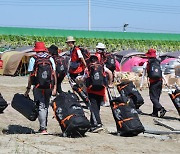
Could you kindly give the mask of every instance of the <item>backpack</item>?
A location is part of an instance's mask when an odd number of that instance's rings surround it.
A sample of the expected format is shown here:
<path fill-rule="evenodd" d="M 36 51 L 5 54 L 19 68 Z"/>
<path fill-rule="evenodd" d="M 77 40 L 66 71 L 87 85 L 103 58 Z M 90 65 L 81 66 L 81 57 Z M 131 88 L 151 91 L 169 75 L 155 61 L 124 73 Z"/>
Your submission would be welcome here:
<path fill-rule="evenodd" d="M 90 54 L 89 50 L 88 50 L 85 48 L 79 47 L 79 49 L 80 49 L 83 56 L 88 66 L 89 62 Z"/>
<path fill-rule="evenodd" d="M 90 123 L 88 119 L 87 119 L 85 115 L 82 107 L 79 102 L 78 97 L 76 94 L 69 92 L 62 92 L 53 100 L 52 105 L 53 110 L 55 115 L 55 117 L 57 120 L 58 121 L 63 133 L 63 136 L 69 136 L 73 137 L 78 136 L 84 136 L 90 127 Z"/>
<path fill-rule="evenodd" d="M 153 58 L 148 60 L 149 66 L 149 68 L 147 72 L 148 73 L 148 77 L 152 79 L 157 79 L 162 78 L 162 71 L 160 66 L 160 62 L 157 58 Z"/>
<path fill-rule="evenodd" d="M 61 56 L 55 56 L 54 58 L 53 56 L 56 66 L 56 71 L 57 79 L 60 78 L 66 77 L 65 76 L 67 73 L 67 63 L 65 58 Z"/>
<path fill-rule="evenodd" d="M 91 89 L 95 91 L 97 91 L 101 90 L 105 87 L 107 86 L 107 80 L 106 75 L 104 71 L 104 66 L 100 64 L 95 63 L 90 65 L 89 64 L 88 71 L 88 77 L 86 79 L 86 87 Z"/>
<path fill-rule="evenodd" d="M 114 55 L 110 53 L 106 53 L 106 59 L 105 63 L 107 68 L 111 70 L 113 73 L 116 68 L 116 63 L 115 56 Z"/>
<path fill-rule="evenodd" d="M 39 57 L 35 55 L 36 56 L 33 56 L 35 60 L 34 71 L 31 75 L 32 83 L 36 88 L 43 89 L 51 89 L 53 86 L 54 85 L 53 72 L 52 64 L 50 60 L 50 56 L 43 57 Z"/>

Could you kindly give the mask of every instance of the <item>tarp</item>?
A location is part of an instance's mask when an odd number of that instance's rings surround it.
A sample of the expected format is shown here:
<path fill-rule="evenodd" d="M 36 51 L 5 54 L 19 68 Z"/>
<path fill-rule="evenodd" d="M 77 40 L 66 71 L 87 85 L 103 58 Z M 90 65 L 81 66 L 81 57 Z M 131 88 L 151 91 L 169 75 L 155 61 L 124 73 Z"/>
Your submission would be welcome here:
<path fill-rule="evenodd" d="M 176 58 L 180 57 L 180 51 L 177 51 L 173 52 L 168 52 L 161 55 L 160 54 L 161 61 L 162 61 L 167 58 Z"/>
<path fill-rule="evenodd" d="M 23 73 L 25 75 L 27 72 L 27 67 L 30 57 L 36 53 L 34 52 L 29 52 L 13 51 L 9 51 L 4 53 L 1 55 L 1 60 L 3 60 L 3 67 L 4 68 L 0 69 L 0 74 L 3 75 L 18 75 Z"/>
<path fill-rule="evenodd" d="M 116 58 L 118 61 L 119 62 L 122 64 L 124 63 L 130 58 L 134 56 L 144 56 L 145 54 L 146 53 L 135 51 L 137 50 L 125 50 L 117 52 L 116 52 L 113 54 L 117 57 Z"/>
<path fill-rule="evenodd" d="M 148 60 L 143 58 L 137 57 L 133 57 L 131 58 L 125 62 L 125 63 L 121 65 L 121 68 L 123 72 L 131 72 L 134 65 L 135 66 L 142 66 L 144 63 L 145 62 Z"/>
<path fill-rule="evenodd" d="M 175 58 L 168 58 L 166 59 L 162 61 L 161 60 L 161 64 L 167 64 L 171 61 L 177 59 Z"/>

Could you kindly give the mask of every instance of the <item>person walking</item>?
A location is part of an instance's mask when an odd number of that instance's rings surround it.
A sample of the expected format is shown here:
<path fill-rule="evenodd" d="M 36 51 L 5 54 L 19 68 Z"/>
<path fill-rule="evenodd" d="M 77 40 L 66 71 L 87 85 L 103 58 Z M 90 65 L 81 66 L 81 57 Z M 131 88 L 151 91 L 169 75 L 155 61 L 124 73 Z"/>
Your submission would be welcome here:
<path fill-rule="evenodd" d="M 28 84 L 26 89 L 25 96 L 28 96 L 31 88 L 31 85 L 34 85 L 33 90 L 34 101 L 38 102 L 39 108 L 39 114 L 38 118 L 40 126 L 40 127 L 38 132 L 42 134 L 47 134 L 47 125 L 48 111 L 49 103 L 51 95 L 56 95 L 56 84 L 57 86 L 56 76 L 55 69 L 56 71 L 55 63 L 52 57 L 48 55 L 47 49 L 45 46 L 44 42 L 36 42 L 33 51 L 37 52 L 36 53 L 36 55 L 30 58 L 28 69 L 28 73 L 29 71 L 30 73 L 28 80 Z"/>
<path fill-rule="evenodd" d="M 145 54 L 148 59 L 148 61 L 143 64 L 143 72 L 140 85 L 140 90 L 142 90 L 142 88 L 144 77 L 146 75 L 146 71 L 149 79 L 149 92 L 150 100 L 152 101 L 153 105 L 153 111 L 150 115 L 154 117 L 164 117 L 165 113 L 167 112 L 164 107 L 160 104 L 159 99 L 160 101 L 160 97 L 162 90 L 163 79 L 164 79 L 166 84 L 166 81 L 164 77 L 163 76 L 160 65 L 160 61 L 156 58 L 156 50 L 151 48 L 151 50 L 150 48 L 146 54 Z"/>
<path fill-rule="evenodd" d="M 82 53 L 80 49 L 78 48 L 80 47 L 75 46 L 75 42 L 76 42 L 74 38 L 72 36 L 68 36 L 66 42 L 67 44 L 70 48 L 70 56 L 71 60 L 70 58 L 69 71 L 68 71 L 70 78 L 71 76 L 71 79 L 75 81 L 76 79 L 76 77 L 81 76 L 85 75 L 84 74 L 84 71 L 86 67 L 86 63 Z"/>
<path fill-rule="evenodd" d="M 58 47 L 54 45 L 51 45 L 48 49 L 49 53 L 52 57 L 54 60 L 56 66 L 56 70 L 57 84 L 57 92 L 60 93 L 62 92 L 62 89 L 61 84 L 64 79 L 65 75 L 66 77 L 67 71 L 67 65 L 68 61 L 66 61 L 66 58 L 62 56 L 61 57 L 58 53 Z"/>
<path fill-rule="evenodd" d="M 91 127 L 90 132 L 94 132 L 95 133 L 100 131 L 103 130 L 102 124 L 100 116 L 100 107 L 105 95 L 105 88 L 107 85 L 107 84 L 111 85 L 112 83 L 112 72 L 102 64 L 99 64 L 98 57 L 94 55 L 93 54 L 90 58 L 90 63 L 88 67 L 87 76 L 86 82 L 88 97 L 90 101 L 90 108 L 91 114 L 90 119 Z M 95 71 L 98 71 L 92 74 L 92 69 L 93 65 L 95 67 Z M 96 85 L 93 89 L 94 84 L 93 83 L 95 82 L 96 84 L 100 84 L 101 85 Z M 102 81 L 106 81 L 102 83 L 101 83 Z M 107 77 L 106 75 L 108 75 L 108 79 Z M 95 78 L 94 80 L 91 78 Z M 108 82 L 108 83 L 105 82 L 109 81 Z M 98 81 L 94 81 L 95 80 L 96 80 Z M 101 87 L 100 89 L 98 88 Z"/>

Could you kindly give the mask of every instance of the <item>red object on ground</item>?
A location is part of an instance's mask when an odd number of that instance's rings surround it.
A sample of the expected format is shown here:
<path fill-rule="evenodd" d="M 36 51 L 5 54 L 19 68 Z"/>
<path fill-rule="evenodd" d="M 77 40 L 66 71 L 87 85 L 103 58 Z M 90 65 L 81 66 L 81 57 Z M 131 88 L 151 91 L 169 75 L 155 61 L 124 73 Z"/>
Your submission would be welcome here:
<path fill-rule="evenodd" d="M 0 60 L 0 69 L 4 68 L 3 67 L 3 60 Z"/>

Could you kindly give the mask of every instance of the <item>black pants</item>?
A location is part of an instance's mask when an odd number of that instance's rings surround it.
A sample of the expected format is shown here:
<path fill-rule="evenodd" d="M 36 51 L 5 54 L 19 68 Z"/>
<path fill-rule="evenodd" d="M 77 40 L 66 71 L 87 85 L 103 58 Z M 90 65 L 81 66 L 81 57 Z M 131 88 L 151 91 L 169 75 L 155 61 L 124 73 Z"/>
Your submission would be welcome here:
<path fill-rule="evenodd" d="M 98 95 L 94 94 L 88 94 L 88 97 L 91 103 L 91 104 L 90 108 L 91 112 L 90 122 L 92 127 L 99 125 L 97 124 L 102 124 L 100 116 L 100 109 L 101 103 L 103 100 L 103 96 Z"/>
<path fill-rule="evenodd" d="M 162 107 L 162 106 L 159 101 L 162 90 L 162 80 L 158 80 L 160 81 L 157 81 L 153 83 L 150 84 L 149 91 L 150 100 L 152 101 L 153 105 L 153 112 L 155 112 L 159 111 Z"/>
<path fill-rule="evenodd" d="M 58 78 L 57 79 L 57 92 L 60 93 L 62 92 L 62 89 L 61 84 L 64 78 L 65 77 L 60 77 Z"/>

